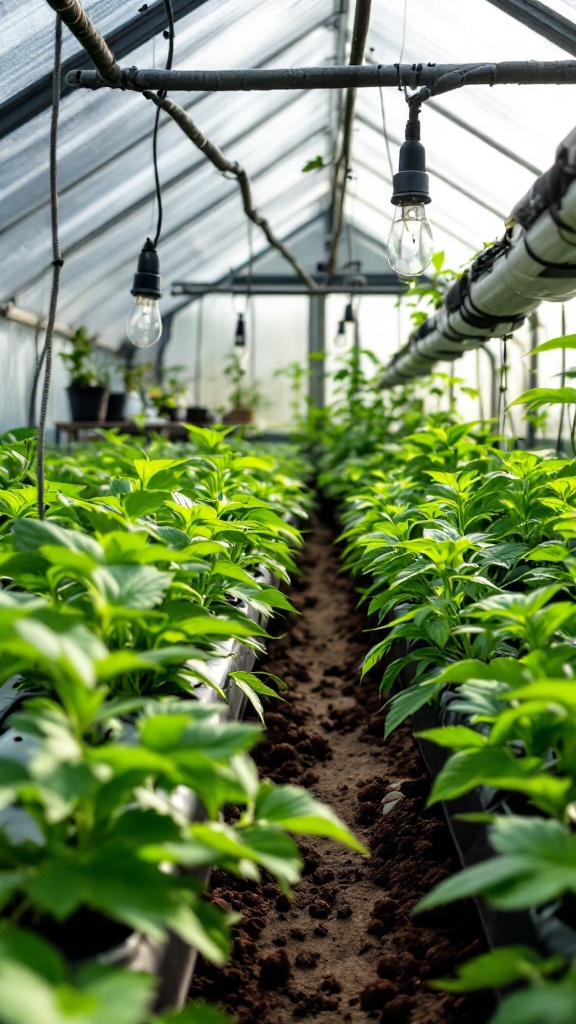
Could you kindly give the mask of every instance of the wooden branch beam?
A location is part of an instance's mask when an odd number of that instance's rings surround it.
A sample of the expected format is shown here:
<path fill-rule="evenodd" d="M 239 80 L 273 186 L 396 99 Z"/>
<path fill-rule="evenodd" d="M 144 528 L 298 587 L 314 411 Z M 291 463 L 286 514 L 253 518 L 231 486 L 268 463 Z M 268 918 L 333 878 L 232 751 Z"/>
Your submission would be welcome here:
<path fill-rule="evenodd" d="M 315 291 L 317 287 L 316 283 L 298 260 L 274 233 L 267 220 L 259 214 L 254 204 L 250 179 L 246 172 L 238 163 L 228 160 L 221 150 L 206 137 L 183 109 L 168 97 L 163 98 L 150 91 L 144 91 L 143 95 L 170 115 L 186 135 L 219 171 L 231 174 L 236 177 L 242 194 L 243 207 L 247 217 L 262 230 L 270 244 L 280 252 L 311 291 Z"/>
<path fill-rule="evenodd" d="M 240 188 L 244 210 L 248 218 L 262 230 L 270 245 L 277 249 L 290 264 L 311 291 L 316 290 L 316 284 L 298 260 L 274 233 L 267 220 L 254 207 L 250 178 L 244 169 L 236 162 L 229 161 L 219 149 L 206 137 L 183 109 L 173 101 L 146 88 L 130 86 L 160 107 L 176 122 L 186 135 L 220 171 L 235 175 Z M 114 56 L 90 17 L 85 13 L 79 0 L 47 0 L 50 7 L 56 12 L 85 49 L 98 70 L 94 72 L 102 83 L 110 87 L 125 87 L 124 79 L 125 74 L 116 62 Z"/>
<path fill-rule="evenodd" d="M 47 0 L 49 5 L 60 17 L 62 21 L 69 29 L 89 55 L 106 84 L 112 85 L 119 84 L 122 75 L 122 71 L 111 51 L 90 17 L 85 13 L 79 0 Z"/>

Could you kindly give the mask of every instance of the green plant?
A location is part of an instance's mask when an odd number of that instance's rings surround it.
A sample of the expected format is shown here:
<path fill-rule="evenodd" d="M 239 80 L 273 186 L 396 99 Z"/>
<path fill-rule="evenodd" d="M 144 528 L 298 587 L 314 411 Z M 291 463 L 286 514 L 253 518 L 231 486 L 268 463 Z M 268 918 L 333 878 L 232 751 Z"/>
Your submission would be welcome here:
<path fill-rule="evenodd" d="M 186 366 L 170 366 L 162 369 L 158 379 L 154 379 L 152 373 L 147 371 L 143 378 L 148 378 L 147 397 L 159 412 L 164 408 L 178 408 L 186 397 L 189 389 L 189 380 L 181 375 L 186 371 Z"/>
<path fill-rule="evenodd" d="M 97 350 L 95 345 L 96 337 L 88 335 L 86 328 L 80 326 L 72 340 L 72 351 L 60 353 L 61 358 L 69 373 L 69 382 L 71 386 L 80 387 L 109 387 L 113 367 L 112 356 Z"/>
<path fill-rule="evenodd" d="M 397 393 L 400 416 L 374 415 L 368 406 L 337 410 L 340 430 L 334 430 L 334 409 L 321 436 L 321 484 L 340 501 L 345 566 L 355 575 L 360 594 L 386 634 L 365 657 L 364 673 L 388 657 L 380 688 L 387 701 L 386 736 L 409 716 L 447 691 L 447 712 L 440 712 L 440 725 L 421 734 L 424 739 L 452 751 L 435 781 L 429 802 L 451 801 L 483 786 L 482 811 L 464 817 L 489 825 L 488 837 L 496 856 L 447 878 L 420 902 L 417 913 L 475 894 L 499 910 L 537 908 L 576 893 L 572 826 L 576 796 L 576 701 L 574 691 L 576 608 L 576 560 L 573 553 L 576 488 L 573 461 L 544 452 L 506 450 L 509 440 L 490 434 L 485 423 L 459 423 L 453 405 L 425 416 L 414 400 L 414 392 Z M 434 984 L 450 991 L 466 991 L 523 981 L 527 987 L 506 997 L 491 1024 L 570 1022 L 576 1006 L 573 962 L 567 957 L 544 961 L 526 949 L 502 948 L 462 966 L 456 979 L 444 979 Z M 529 391 L 514 402 L 544 409 L 552 402 L 574 403 L 572 388 Z M 402 428 L 402 416 L 410 416 L 413 433 Z M 404 688 L 390 694 L 399 677 L 404 676 Z"/>
<path fill-rule="evenodd" d="M 250 383 L 246 380 L 247 374 L 242 359 L 235 349 L 229 353 L 224 369 L 224 373 L 231 387 L 230 402 L 233 409 L 255 409 L 263 405 L 263 396 L 258 382 Z"/>

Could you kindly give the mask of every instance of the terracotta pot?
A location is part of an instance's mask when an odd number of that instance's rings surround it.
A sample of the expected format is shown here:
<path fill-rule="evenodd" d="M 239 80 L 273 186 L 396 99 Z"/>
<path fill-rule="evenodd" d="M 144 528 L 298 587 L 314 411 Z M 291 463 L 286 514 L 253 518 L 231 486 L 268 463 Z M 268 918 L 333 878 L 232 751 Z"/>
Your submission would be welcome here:
<path fill-rule="evenodd" d="M 254 415 L 252 408 L 234 408 L 223 416 L 223 423 L 227 425 L 248 425 L 253 423 Z"/>

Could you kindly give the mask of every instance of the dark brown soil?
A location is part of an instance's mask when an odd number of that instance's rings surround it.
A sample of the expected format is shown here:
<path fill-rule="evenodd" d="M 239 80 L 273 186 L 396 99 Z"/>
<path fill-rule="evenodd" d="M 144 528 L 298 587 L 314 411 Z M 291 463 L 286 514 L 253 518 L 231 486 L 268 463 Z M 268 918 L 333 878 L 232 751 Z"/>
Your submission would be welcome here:
<path fill-rule="evenodd" d="M 236 1014 L 239 1024 L 286 1024 L 297 1019 L 358 1024 L 373 1020 L 391 1024 L 486 1024 L 492 1004 L 483 996 L 459 997 L 429 991 L 427 981 L 451 973 L 460 962 L 482 949 L 481 929 L 473 905 L 461 905 L 411 920 L 410 910 L 425 892 L 457 867 L 447 827 L 439 812 L 424 810 L 430 784 L 409 727 L 400 728 L 383 746 L 383 721 L 375 683 L 359 684 L 358 664 L 373 641 L 363 615 L 356 610 L 356 596 L 351 582 L 339 574 L 339 559 L 330 528 L 318 524 L 310 535 L 292 598 L 302 615 L 287 624 L 288 633 L 270 645 L 266 667 L 289 683 L 285 704 L 275 704 L 267 714 L 268 734 L 255 753 L 261 772 L 277 782 L 294 782 L 308 787 L 338 813 L 373 852 L 370 861 L 324 840 L 308 839 L 300 844 L 305 861 L 305 875 L 289 902 L 269 880 L 259 886 L 214 872 L 212 896 L 220 905 L 243 912 L 243 921 L 235 930 L 233 959 L 223 972 L 200 961 L 192 991 Z"/>

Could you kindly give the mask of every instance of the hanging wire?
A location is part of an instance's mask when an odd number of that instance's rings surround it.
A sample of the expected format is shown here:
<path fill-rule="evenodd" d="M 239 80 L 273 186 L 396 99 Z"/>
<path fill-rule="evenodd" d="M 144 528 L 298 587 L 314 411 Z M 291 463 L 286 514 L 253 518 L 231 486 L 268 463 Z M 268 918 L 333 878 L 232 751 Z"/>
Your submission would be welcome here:
<path fill-rule="evenodd" d="M 153 246 L 157 247 L 161 236 L 163 219 L 163 209 L 158 162 L 158 143 L 159 121 L 162 108 L 157 106 L 153 132 L 153 160 L 157 205 L 157 225 Z M 174 51 L 175 26 L 171 0 L 164 0 L 168 22 L 168 35 L 169 43 L 166 70 L 172 70 Z M 161 92 L 157 95 L 162 99 L 166 97 L 166 92 Z"/>
<path fill-rule="evenodd" d="M 475 350 L 475 360 L 476 386 L 478 391 L 479 413 L 479 418 L 483 423 L 485 420 L 484 402 L 482 390 L 482 386 L 480 366 L 480 349 L 478 346 Z"/>
<path fill-rule="evenodd" d="M 43 330 L 41 324 L 43 319 L 42 315 L 45 308 L 45 292 L 47 275 L 42 275 L 41 294 L 39 306 L 41 318 L 35 332 L 34 344 L 36 365 L 31 389 L 28 416 L 28 427 L 32 429 L 36 426 L 36 410 L 37 392 L 41 369 L 44 363 L 45 353 L 45 346 L 40 352 L 40 336 Z"/>
<path fill-rule="evenodd" d="M 402 40 L 400 56 L 398 62 L 400 66 L 403 60 L 405 45 L 406 38 L 407 18 L 407 0 L 404 0 L 403 24 L 402 35 Z M 399 91 L 403 91 L 400 88 Z"/>
<path fill-rule="evenodd" d="M 384 98 L 383 87 L 379 86 L 380 101 L 383 131 L 383 132 L 387 153 L 388 160 L 391 179 L 394 177 L 394 167 L 391 154 L 390 143 L 387 129 Z"/>
<path fill-rule="evenodd" d="M 560 454 L 562 447 L 562 437 L 564 424 L 565 404 L 561 402 L 560 409 L 560 416 L 556 448 L 558 454 Z M 561 354 L 561 379 L 560 386 L 564 387 L 565 383 L 566 367 L 566 349 L 562 347 Z M 565 303 L 561 304 L 561 335 L 566 336 L 566 316 Z"/>
<path fill-rule="evenodd" d="M 49 162 L 50 166 L 50 198 L 53 259 L 52 286 L 43 352 L 38 363 L 38 367 L 45 362 L 37 445 L 38 516 L 43 521 L 45 514 L 44 496 L 45 490 L 45 448 L 47 409 L 50 387 L 52 363 L 52 342 L 57 309 L 60 276 L 63 263 L 59 238 L 57 168 L 57 145 L 61 84 L 62 21 L 57 14 L 55 29 L 54 63 L 53 76 L 53 97 L 51 121 Z"/>
<path fill-rule="evenodd" d="M 196 333 L 195 360 L 194 393 L 196 406 L 200 408 L 201 393 L 200 388 L 201 384 L 202 364 L 203 332 L 204 310 L 204 296 L 201 296 L 198 303 L 197 310 Z"/>
<path fill-rule="evenodd" d="M 507 362 L 508 350 L 508 341 L 512 335 L 503 335 L 500 340 L 500 380 L 498 398 L 498 432 L 504 435 L 504 450 L 507 451 L 506 427 L 507 417 L 506 399 L 508 388 L 508 366 Z"/>

